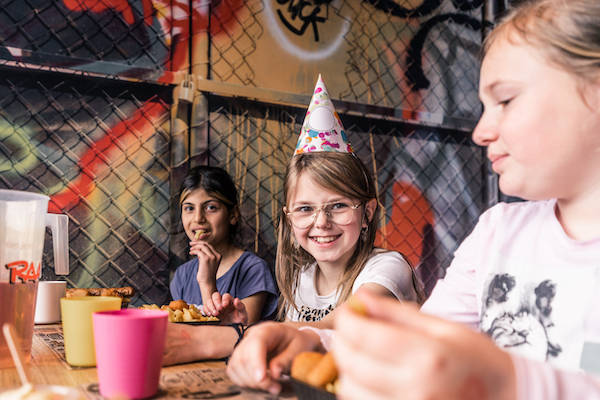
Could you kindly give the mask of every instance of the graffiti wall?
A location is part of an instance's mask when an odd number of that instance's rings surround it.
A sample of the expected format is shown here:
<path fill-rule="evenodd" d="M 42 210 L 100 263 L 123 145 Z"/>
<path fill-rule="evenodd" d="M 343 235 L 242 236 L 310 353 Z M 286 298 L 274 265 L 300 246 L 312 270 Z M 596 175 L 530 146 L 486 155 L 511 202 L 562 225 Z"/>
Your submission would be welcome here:
<path fill-rule="evenodd" d="M 446 267 L 457 244 L 469 232 L 487 202 L 485 155 L 469 141 L 469 131 L 481 110 L 477 99 L 478 59 L 482 27 L 482 0 L 312 1 L 200 1 L 152 0 L 68 0 L 25 2 L 13 0 L 0 9 L 0 92 L 0 187 L 44 193 L 51 197 L 50 211 L 70 216 L 70 286 L 135 286 L 137 293 L 133 304 L 167 301 L 169 276 L 187 255 L 179 221 L 177 197 L 179 182 L 189 166 L 202 162 L 225 167 L 239 185 L 244 222 L 239 241 L 270 261 L 274 261 L 276 219 L 281 207 L 281 179 L 305 114 L 301 101 L 284 105 L 272 100 L 292 94 L 308 100 L 318 74 L 322 74 L 360 158 L 371 168 L 377 180 L 381 206 L 378 244 L 405 252 L 430 289 Z M 196 83 L 186 95 L 181 92 L 182 81 Z M 212 82 L 215 91 L 202 90 L 202 82 Z M 45 279 L 55 278 L 48 267 L 41 272 Z M 51 264 L 50 250 L 43 262 Z"/>

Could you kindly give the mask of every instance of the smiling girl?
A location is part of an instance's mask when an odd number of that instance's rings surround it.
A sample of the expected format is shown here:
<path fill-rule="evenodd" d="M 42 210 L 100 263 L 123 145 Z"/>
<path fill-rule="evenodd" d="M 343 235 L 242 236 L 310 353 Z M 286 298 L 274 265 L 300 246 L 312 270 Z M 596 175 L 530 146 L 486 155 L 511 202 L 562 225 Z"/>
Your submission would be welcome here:
<path fill-rule="evenodd" d="M 281 292 L 278 316 L 286 323 L 266 322 L 251 328 L 232 354 L 228 367 L 228 374 L 236 384 L 277 392 L 281 389 L 278 378 L 289 366 L 292 357 L 300 350 L 319 350 L 319 339 L 294 341 L 299 329 L 331 328 L 339 307 L 354 293 L 361 291 L 376 293 L 395 302 L 422 302 L 421 286 L 411 266 L 400 253 L 374 247 L 377 224 L 375 217 L 378 205 L 374 183 L 367 169 L 354 153 L 320 76 L 319 77 L 294 155 L 288 165 L 284 182 L 284 206 L 280 215 L 276 268 L 276 277 Z"/>
<path fill-rule="evenodd" d="M 367 288 L 374 292 L 401 300 L 419 301 L 419 291 L 416 278 L 411 267 L 400 253 L 374 248 L 377 203 L 374 184 L 362 162 L 352 153 L 326 152 L 313 152 L 294 155 L 288 166 L 284 189 L 286 204 L 281 215 L 276 267 L 276 278 L 281 291 L 279 315 L 287 321 L 308 322 L 315 326 L 327 327 L 331 325 L 335 308 L 360 287 Z"/>
<path fill-rule="evenodd" d="M 174 300 L 180 299 L 192 304 L 202 304 L 204 314 L 218 316 L 225 311 L 226 302 L 222 301 L 225 293 L 241 300 L 248 315 L 248 322 L 252 323 L 273 316 L 277 305 L 277 289 L 270 270 L 266 262 L 254 254 L 237 247 L 233 241 L 240 218 L 239 208 L 237 202 L 238 195 L 235 185 L 225 170 L 217 167 L 201 166 L 192 169 L 183 181 L 180 198 L 181 210 L 181 220 L 186 234 L 190 241 L 190 253 L 194 258 L 178 267 L 170 286 L 171 294 Z"/>

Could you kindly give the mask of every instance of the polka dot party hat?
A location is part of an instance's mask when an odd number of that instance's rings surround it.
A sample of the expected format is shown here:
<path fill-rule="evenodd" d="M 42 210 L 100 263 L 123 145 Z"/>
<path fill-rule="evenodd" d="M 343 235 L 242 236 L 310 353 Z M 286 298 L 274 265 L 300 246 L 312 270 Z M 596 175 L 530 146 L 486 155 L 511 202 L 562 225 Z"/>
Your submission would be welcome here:
<path fill-rule="evenodd" d="M 340 119 L 329 96 L 327 89 L 320 75 L 319 75 L 304 121 L 294 154 L 300 154 L 314 152 L 334 152 L 353 153 L 353 150 L 349 142 Z"/>

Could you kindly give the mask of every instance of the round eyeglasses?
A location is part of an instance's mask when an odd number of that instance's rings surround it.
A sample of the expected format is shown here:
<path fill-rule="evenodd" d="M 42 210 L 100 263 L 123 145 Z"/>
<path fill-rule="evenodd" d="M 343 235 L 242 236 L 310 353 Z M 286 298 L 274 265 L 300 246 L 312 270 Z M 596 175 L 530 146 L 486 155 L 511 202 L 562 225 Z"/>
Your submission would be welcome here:
<path fill-rule="evenodd" d="M 320 211 L 322 211 L 331 222 L 338 225 L 347 225 L 352 222 L 354 210 L 361 206 L 361 203 L 355 204 L 343 202 L 335 202 L 318 205 L 314 205 L 308 204 L 300 205 L 290 211 L 284 208 L 285 213 L 290 220 L 293 226 L 299 229 L 304 229 L 314 224 Z"/>

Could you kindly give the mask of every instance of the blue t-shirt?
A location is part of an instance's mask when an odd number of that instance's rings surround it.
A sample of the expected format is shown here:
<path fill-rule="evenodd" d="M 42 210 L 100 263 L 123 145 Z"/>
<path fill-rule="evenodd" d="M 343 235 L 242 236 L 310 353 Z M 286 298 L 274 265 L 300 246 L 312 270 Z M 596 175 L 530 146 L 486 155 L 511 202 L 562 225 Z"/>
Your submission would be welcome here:
<path fill-rule="evenodd" d="M 267 297 L 261 315 L 261 319 L 268 319 L 274 316 L 277 306 L 278 293 L 276 284 L 268 264 L 262 259 L 253 253 L 245 251 L 225 274 L 217 279 L 216 284 L 218 292 L 222 294 L 228 293 L 235 297 L 242 299 L 261 292 L 267 292 Z M 196 279 L 198 268 L 198 258 L 194 258 L 178 267 L 170 284 L 170 290 L 173 300 L 181 299 L 190 304 L 203 304 L 199 285 Z"/>

